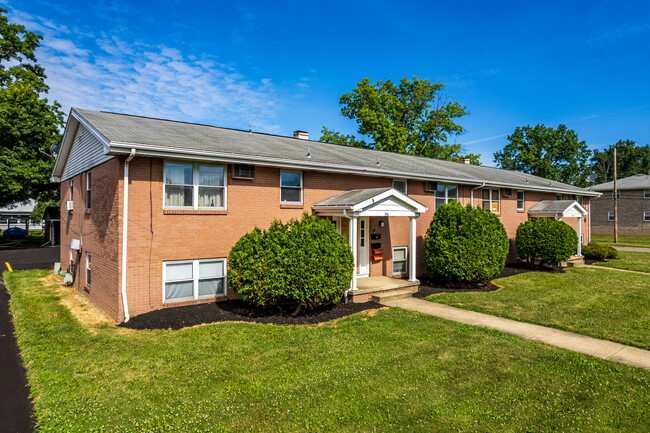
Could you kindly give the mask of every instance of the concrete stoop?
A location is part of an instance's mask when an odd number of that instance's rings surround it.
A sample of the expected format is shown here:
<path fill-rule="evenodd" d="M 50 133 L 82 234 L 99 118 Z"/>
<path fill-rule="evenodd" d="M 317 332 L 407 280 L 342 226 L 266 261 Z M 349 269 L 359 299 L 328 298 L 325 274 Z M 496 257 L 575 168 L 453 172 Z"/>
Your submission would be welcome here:
<path fill-rule="evenodd" d="M 578 256 L 580 257 L 574 257 L 570 259 L 566 262 L 566 267 L 581 267 L 585 266 L 585 262 L 583 256 Z"/>
<path fill-rule="evenodd" d="M 390 301 L 408 298 L 412 297 L 413 292 L 410 290 L 393 290 L 384 292 L 376 293 L 372 295 L 372 301 L 380 303 L 384 303 Z"/>

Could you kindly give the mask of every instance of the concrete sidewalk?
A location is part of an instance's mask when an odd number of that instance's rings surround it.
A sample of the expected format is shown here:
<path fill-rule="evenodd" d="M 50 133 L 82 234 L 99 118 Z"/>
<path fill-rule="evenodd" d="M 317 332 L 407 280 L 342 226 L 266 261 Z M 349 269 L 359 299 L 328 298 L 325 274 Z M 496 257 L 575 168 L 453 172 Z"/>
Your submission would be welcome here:
<path fill-rule="evenodd" d="M 415 311 L 449 320 L 476 326 L 480 326 L 494 329 L 530 340 L 540 342 L 597 357 L 650 370 L 650 351 L 628 346 L 622 344 L 546 327 L 512 320 L 444 305 L 414 298 L 406 298 L 384 302 L 385 305 Z"/>
<path fill-rule="evenodd" d="M 621 251 L 636 252 L 646 252 L 650 253 L 650 248 L 640 247 L 630 247 L 616 246 L 612 246 L 617 250 Z"/>

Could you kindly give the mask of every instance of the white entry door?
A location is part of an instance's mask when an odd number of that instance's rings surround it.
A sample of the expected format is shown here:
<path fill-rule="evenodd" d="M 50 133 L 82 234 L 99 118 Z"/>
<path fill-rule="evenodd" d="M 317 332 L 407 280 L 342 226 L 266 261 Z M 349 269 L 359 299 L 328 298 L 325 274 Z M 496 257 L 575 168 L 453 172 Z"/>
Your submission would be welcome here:
<path fill-rule="evenodd" d="M 358 277 L 365 277 L 369 275 L 369 224 L 368 217 L 360 217 L 358 220 Z"/>

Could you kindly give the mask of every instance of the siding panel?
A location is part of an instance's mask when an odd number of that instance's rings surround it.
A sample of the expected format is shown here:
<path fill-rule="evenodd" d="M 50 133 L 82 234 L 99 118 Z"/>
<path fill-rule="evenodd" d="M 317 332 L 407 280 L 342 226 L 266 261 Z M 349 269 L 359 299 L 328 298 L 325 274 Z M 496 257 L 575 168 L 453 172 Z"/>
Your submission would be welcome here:
<path fill-rule="evenodd" d="M 84 125 L 79 125 L 71 148 L 70 153 L 63 172 L 62 180 L 66 180 L 86 171 L 91 168 L 114 158 L 114 156 L 105 155 L 102 143 L 87 129 L 82 126 Z"/>

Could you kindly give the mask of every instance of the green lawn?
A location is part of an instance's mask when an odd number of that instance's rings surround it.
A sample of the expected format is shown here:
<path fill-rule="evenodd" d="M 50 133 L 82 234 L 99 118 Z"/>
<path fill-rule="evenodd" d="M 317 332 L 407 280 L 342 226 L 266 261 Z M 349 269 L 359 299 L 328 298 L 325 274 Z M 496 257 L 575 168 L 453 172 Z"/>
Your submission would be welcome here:
<path fill-rule="evenodd" d="M 598 266 L 637 271 L 650 273 L 650 252 L 635 252 L 619 251 L 620 259 L 613 259 L 600 263 L 594 263 Z"/>
<path fill-rule="evenodd" d="M 601 243 L 605 243 L 611 245 L 623 246 L 636 247 L 643 247 L 650 248 L 650 237 L 628 236 L 619 236 L 619 242 L 616 244 L 614 244 L 614 236 L 594 236 L 590 237 L 592 241 Z"/>
<path fill-rule="evenodd" d="M 492 330 L 464 325 L 399 309 L 381 310 L 373 315 L 357 315 L 320 326 L 281 326 L 235 323 L 207 325 L 176 331 L 132 331 L 109 326 L 83 327 L 63 304 L 47 271 L 4 272 L 21 348 L 26 363 L 40 432 L 188 432 L 255 431 L 274 432 L 307 431 L 359 432 L 376 431 L 469 432 L 650 431 L 650 372 L 528 341 Z"/>
<path fill-rule="evenodd" d="M 452 293 L 433 295 L 427 299 L 431 301 L 513 319 L 552 327 L 650 349 L 650 276 L 604 270 L 584 268 L 572 268 L 563 273 L 530 272 L 494 281 L 504 288 L 493 292 Z"/>

